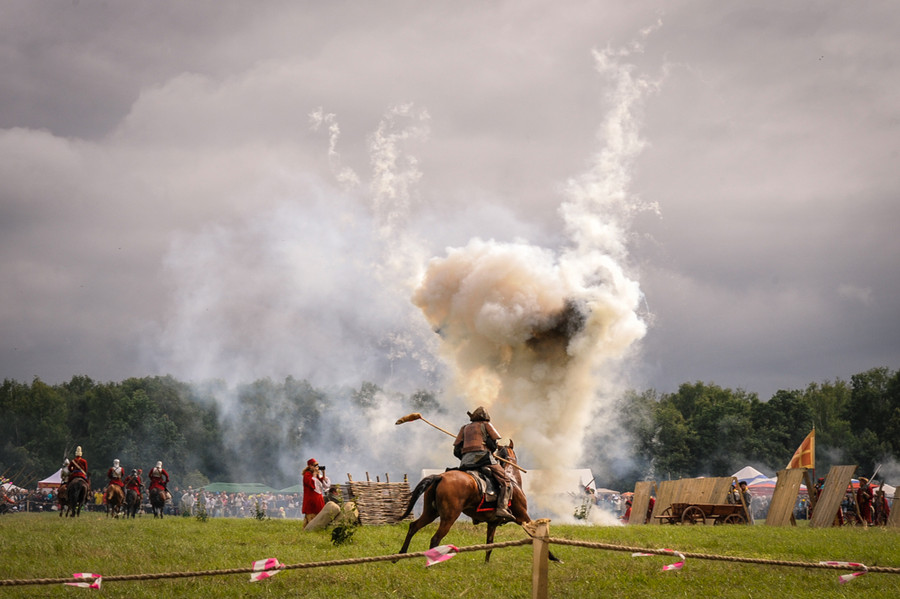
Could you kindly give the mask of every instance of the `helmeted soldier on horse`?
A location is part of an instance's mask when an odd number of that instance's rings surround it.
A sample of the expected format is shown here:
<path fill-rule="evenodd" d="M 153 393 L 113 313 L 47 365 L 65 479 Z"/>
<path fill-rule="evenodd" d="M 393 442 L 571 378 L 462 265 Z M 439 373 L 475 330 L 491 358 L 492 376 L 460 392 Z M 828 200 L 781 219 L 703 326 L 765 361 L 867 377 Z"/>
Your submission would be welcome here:
<path fill-rule="evenodd" d="M 454 443 L 454 455 L 460 459 L 459 469 L 464 470 L 477 470 L 488 471 L 496 480 L 499 486 L 497 505 L 495 515 L 502 521 L 514 521 L 515 519 L 508 509 L 511 490 L 511 483 L 503 467 L 498 463 L 493 454 L 497 447 L 497 441 L 502 437 L 490 422 L 490 416 L 484 407 L 479 406 L 472 412 L 467 412 L 471 422 L 461 427 Z"/>
<path fill-rule="evenodd" d="M 82 446 L 77 446 L 75 452 L 75 457 L 66 464 L 68 472 L 67 482 L 71 483 L 75 478 L 88 479 L 88 464 L 86 460 L 83 456 Z"/>
<path fill-rule="evenodd" d="M 109 481 L 109 485 L 114 485 L 122 488 L 124 494 L 124 470 L 120 465 L 120 459 L 113 459 L 113 465 L 108 469 L 107 476 Z M 109 487 L 107 487 L 107 499 L 109 495 Z"/>

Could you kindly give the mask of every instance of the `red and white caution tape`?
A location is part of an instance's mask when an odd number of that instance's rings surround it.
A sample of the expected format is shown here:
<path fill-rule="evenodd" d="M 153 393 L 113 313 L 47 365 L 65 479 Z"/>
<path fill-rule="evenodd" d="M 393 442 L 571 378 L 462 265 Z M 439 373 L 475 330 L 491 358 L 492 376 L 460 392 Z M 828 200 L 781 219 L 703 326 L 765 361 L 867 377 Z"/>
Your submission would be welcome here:
<path fill-rule="evenodd" d="M 663 549 L 662 551 L 676 555 L 680 557 L 681 561 L 670 564 L 662 567 L 662 571 L 682 570 L 686 559 L 684 555 L 672 549 Z M 647 557 L 657 555 L 659 555 L 654 553 L 633 553 L 631 557 Z"/>
<path fill-rule="evenodd" d="M 81 581 L 77 582 L 70 582 L 64 583 L 65 585 L 83 588 L 100 589 L 101 586 L 102 576 L 98 574 L 90 573 L 74 573 L 73 576 L 76 579 Z"/>
<path fill-rule="evenodd" d="M 443 545 L 427 550 L 425 554 L 427 561 L 426 567 L 430 566 L 434 564 L 448 560 L 455 556 L 459 549 L 453 545 Z"/>
<path fill-rule="evenodd" d="M 839 576 L 839 583 L 844 584 L 854 579 L 867 573 L 868 569 L 864 564 L 852 562 L 836 561 L 823 561 L 819 564 L 834 566 L 847 566 L 861 568 L 861 570 Z"/>
<path fill-rule="evenodd" d="M 250 581 L 254 582 L 266 579 L 273 576 L 281 571 L 285 568 L 285 564 L 280 563 L 276 558 L 267 558 L 269 559 L 255 561 L 252 565 L 255 572 L 251 573 Z"/>

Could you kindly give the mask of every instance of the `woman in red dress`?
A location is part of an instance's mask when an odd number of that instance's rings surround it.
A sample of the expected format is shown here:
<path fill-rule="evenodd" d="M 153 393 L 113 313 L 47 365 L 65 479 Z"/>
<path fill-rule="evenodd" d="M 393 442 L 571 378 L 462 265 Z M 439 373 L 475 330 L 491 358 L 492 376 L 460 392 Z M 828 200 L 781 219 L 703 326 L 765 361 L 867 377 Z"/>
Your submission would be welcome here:
<path fill-rule="evenodd" d="M 318 490 L 315 479 L 317 478 L 319 471 L 319 467 L 317 461 L 311 458 L 307 461 L 307 465 L 302 474 L 303 499 L 302 512 L 304 514 L 305 524 L 309 523 L 324 507 L 324 497 Z"/>

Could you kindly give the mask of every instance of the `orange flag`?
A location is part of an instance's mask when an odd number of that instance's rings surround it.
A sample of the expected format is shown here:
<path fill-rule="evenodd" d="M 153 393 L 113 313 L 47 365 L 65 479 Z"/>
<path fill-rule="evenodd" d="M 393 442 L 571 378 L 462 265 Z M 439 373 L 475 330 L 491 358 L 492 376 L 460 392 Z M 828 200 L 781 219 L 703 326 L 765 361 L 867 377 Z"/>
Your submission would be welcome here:
<path fill-rule="evenodd" d="M 815 469 L 815 428 L 807 436 L 795 452 L 792 458 L 786 468 L 806 468 Z"/>

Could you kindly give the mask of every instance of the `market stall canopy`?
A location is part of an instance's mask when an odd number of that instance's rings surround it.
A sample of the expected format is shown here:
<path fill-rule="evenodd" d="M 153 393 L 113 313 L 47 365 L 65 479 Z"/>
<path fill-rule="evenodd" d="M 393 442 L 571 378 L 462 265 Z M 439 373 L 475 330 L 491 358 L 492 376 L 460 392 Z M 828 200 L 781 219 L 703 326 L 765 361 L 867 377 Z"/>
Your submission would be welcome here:
<path fill-rule="evenodd" d="M 38 482 L 38 489 L 51 488 L 57 488 L 61 485 L 63 481 L 62 476 L 62 469 L 60 468 L 57 472 L 42 480 Z"/>

